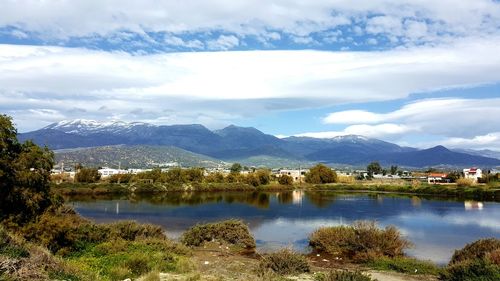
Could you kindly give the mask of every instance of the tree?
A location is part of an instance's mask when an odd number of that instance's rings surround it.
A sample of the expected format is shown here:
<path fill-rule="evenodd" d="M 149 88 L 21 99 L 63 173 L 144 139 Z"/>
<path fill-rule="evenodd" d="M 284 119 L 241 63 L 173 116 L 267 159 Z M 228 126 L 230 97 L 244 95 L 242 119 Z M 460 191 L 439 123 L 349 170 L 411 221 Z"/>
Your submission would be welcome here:
<path fill-rule="evenodd" d="M 382 172 L 382 169 L 379 163 L 379 162 L 374 161 L 376 162 L 372 162 L 367 166 L 367 170 L 369 177 L 373 177 L 374 174 L 378 174 Z"/>
<path fill-rule="evenodd" d="M 284 185 L 293 185 L 293 178 L 290 176 L 285 174 L 280 176 L 279 175 L 278 180 L 279 184 Z"/>
<path fill-rule="evenodd" d="M 398 166 L 394 165 L 391 165 L 390 170 L 391 175 L 396 175 L 398 170 Z"/>
<path fill-rule="evenodd" d="M 241 164 L 237 163 L 234 163 L 230 168 L 230 172 L 233 173 L 240 173 L 242 171 L 242 167 Z"/>
<path fill-rule="evenodd" d="M 255 174 L 258 180 L 260 185 L 266 185 L 270 183 L 270 174 L 269 170 L 261 169 L 260 169 L 256 171 Z"/>
<path fill-rule="evenodd" d="M 316 184 L 333 183 L 337 181 L 337 175 L 335 171 L 334 171 L 330 168 L 322 164 L 318 164 L 310 169 L 308 173 L 307 173 L 305 177 L 305 181 L 308 183 Z"/>
<path fill-rule="evenodd" d="M 0 115 L 0 221 L 7 220 L 19 224 L 23 224 L 33 219 L 45 211 L 53 203 L 50 194 L 50 174 L 54 163 L 53 154 L 47 147 L 42 148 L 30 141 L 20 144 L 17 139 L 17 132 L 12 123 L 11 118 L 5 115 Z"/>
<path fill-rule="evenodd" d="M 94 183 L 99 181 L 101 177 L 101 176 L 96 168 L 82 168 L 76 173 L 75 178 L 76 183 L 77 182 L 86 183 Z"/>

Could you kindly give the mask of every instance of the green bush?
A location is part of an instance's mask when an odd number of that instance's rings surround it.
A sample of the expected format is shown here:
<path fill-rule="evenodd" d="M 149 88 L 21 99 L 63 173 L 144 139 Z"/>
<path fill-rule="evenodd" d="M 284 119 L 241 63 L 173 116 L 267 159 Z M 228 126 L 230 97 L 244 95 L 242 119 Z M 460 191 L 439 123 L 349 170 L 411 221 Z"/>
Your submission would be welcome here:
<path fill-rule="evenodd" d="M 278 177 L 278 180 L 279 184 L 284 185 L 293 185 L 293 177 L 292 177 L 288 175 L 282 175 Z"/>
<path fill-rule="evenodd" d="M 94 183 L 99 181 L 101 177 L 97 169 L 93 168 L 81 168 L 75 175 L 75 180 L 76 182 L 87 183 Z"/>
<path fill-rule="evenodd" d="M 318 164 L 310 169 L 308 173 L 306 173 L 305 177 L 305 181 L 308 183 L 315 184 L 319 184 L 332 183 L 337 182 L 337 175 L 335 171 L 334 171 L 330 168 L 322 164 Z"/>
<path fill-rule="evenodd" d="M 488 239 L 482 239 L 466 245 L 465 247 L 459 250 L 456 250 L 449 264 L 440 276 L 440 280 L 451 281 L 465 280 L 476 281 L 500 280 L 500 240 L 495 238 L 490 238 Z"/>
<path fill-rule="evenodd" d="M 160 226 L 149 224 L 139 224 L 134 221 L 121 221 L 103 226 L 109 229 L 109 234 L 111 238 L 121 238 L 125 240 L 132 241 L 136 240 L 138 238 L 166 238 L 163 230 Z"/>
<path fill-rule="evenodd" d="M 354 272 L 344 270 L 336 271 L 335 270 L 327 273 L 322 273 L 318 274 L 315 278 L 316 281 L 377 281 L 373 279 L 368 275 L 366 275 L 358 271 L 354 271 Z"/>
<path fill-rule="evenodd" d="M 412 245 L 410 242 L 402 237 L 399 231 L 393 226 L 389 226 L 384 229 L 378 228 L 375 222 L 365 221 L 359 221 L 350 226 L 323 227 L 313 232 L 309 238 L 309 245 L 316 251 L 321 252 L 325 252 L 334 256 L 357 262 L 364 262 L 383 257 L 387 257 L 391 258 L 404 256 L 404 250 Z"/>
<path fill-rule="evenodd" d="M 278 252 L 264 255 L 261 260 L 259 264 L 259 271 L 261 274 L 267 271 L 267 270 L 271 270 L 281 275 L 285 275 L 298 274 L 310 271 L 310 267 L 308 263 L 306 258 L 302 255 L 294 252 L 288 249 L 285 249 Z"/>
<path fill-rule="evenodd" d="M 463 248 L 455 251 L 450 261 L 450 264 L 456 263 L 472 259 L 483 259 L 489 253 L 500 249 L 500 239 L 492 238 L 486 239 L 481 239 L 467 245 Z"/>
<path fill-rule="evenodd" d="M 469 260 L 463 261 L 449 265 L 446 269 L 440 276 L 440 280 L 447 281 L 496 281 L 500 280 L 500 266 L 492 263 L 485 259 L 477 259 L 475 260 Z"/>
<path fill-rule="evenodd" d="M 225 221 L 196 225 L 184 232 L 181 238 L 182 243 L 189 246 L 199 246 L 207 241 L 218 240 L 233 244 L 249 249 L 255 248 L 255 241 L 249 230 L 248 226 L 239 220 L 227 220 Z"/>

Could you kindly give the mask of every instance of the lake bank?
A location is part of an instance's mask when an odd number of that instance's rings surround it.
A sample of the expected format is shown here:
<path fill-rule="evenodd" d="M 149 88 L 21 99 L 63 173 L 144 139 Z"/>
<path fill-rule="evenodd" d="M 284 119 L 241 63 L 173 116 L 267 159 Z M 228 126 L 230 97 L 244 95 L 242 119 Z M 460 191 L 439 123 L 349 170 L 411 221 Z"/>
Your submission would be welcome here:
<path fill-rule="evenodd" d="M 201 183 L 179 184 L 159 184 L 137 183 L 117 184 L 119 183 L 64 183 L 60 184 L 51 184 L 51 190 L 56 194 L 72 196 L 77 195 L 129 194 L 155 194 L 169 192 L 226 192 L 243 191 L 248 192 L 259 191 L 290 191 L 294 190 L 313 191 L 326 190 L 348 192 L 362 192 L 387 193 L 429 196 L 437 196 L 447 198 L 451 198 L 470 199 L 484 201 L 493 201 L 500 202 L 500 188 L 484 185 L 471 186 L 445 185 L 437 185 L 421 184 L 417 185 L 405 184 L 383 184 L 361 183 L 344 184 L 340 183 L 334 184 L 318 184 L 314 185 L 310 184 L 286 185 L 275 184 L 261 185 L 256 187 L 245 183 Z"/>

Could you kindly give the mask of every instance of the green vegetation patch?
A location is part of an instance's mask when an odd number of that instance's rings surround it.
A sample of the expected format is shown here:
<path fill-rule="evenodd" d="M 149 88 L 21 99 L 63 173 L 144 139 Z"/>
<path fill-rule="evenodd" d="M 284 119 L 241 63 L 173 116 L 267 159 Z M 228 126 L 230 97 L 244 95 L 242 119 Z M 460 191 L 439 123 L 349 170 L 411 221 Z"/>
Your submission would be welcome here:
<path fill-rule="evenodd" d="M 256 245 L 255 240 L 251 234 L 248 226 L 239 220 L 228 220 L 220 222 L 203 224 L 193 226 L 184 233 L 181 238 L 182 243 L 189 246 L 199 246 L 208 241 L 217 240 L 222 241 L 249 249 L 254 249 Z"/>
<path fill-rule="evenodd" d="M 404 250 L 410 247 L 411 243 L 402 237 L 399 231 L 393 226 L 389 226 L 383 229 L 377 227 L 376 222 L 366 221 L 359 221 L 350 226 L 322 227 L 311 234 L 309 238 L 309 244 L 316 252 L 324 252 L 337 257 L 356 262 L 365 262 L 383 257 L 391 258 L 404 256 Z"/>
<path fill-rule="evenodd" d="M 385 270 L 394 271 L 407 274 L 416 274 L 433 275 L 437 275 L 441 273 L 442 269 L 430 261 L 423 261 L 412 258 L 402 257 L 395 258 L 380 258 L 369 261 L 367 265 L 371 268 L 381 270 Z"/>
<path fill-rule="evenodd" d="M 68 258 L 69 263 L 87 274 L 89 278 L 94 278 L 98 280 L 122 280 L 128 278 L 136 278 L 151 271 L 169 272 L 178 270 L 183 265 L 185 257 L 190 251 L 181 245 L 167 239 L 151 238 L 143 238 L 133 241 L 128 241 L 121 239 L 114 240 L 101 243 L 95 246 L 89 247 L 83 250 L 77 255 Z"/>
<path fill-rule="evenodd" d="M 467 245 L 463 248 L 459 250 L 456 250 L 450 262 L 443 272 L 439 275 L 441 280 L 450 281 L 466 280 L 475 281 L 487 281 L 500 280 L 500 239 L 492 238 L 487 239 L 481 239 Z"/>
<path fill-rule="evenodd" d="M 269 270 L 281 275 L 287 275 L 298 274 L 306 272 L 310 272 L 311 270 L 306 258 L 302 255 L 288 249 L 284 249 L 277 252 L 269 254 L 264 255 L 261 260 L 259 264 L 259 272 L 262 274 Z"/>

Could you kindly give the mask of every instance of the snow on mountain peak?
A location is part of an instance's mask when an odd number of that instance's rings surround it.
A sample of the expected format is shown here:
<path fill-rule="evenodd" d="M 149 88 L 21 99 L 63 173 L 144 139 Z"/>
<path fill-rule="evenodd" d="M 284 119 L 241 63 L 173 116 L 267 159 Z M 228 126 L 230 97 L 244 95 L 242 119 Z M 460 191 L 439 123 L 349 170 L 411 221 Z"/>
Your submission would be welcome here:
<path fill-rule="evenodd" d="M 84 119 L 76 119 L 72 120 L 64 120 L 47 126 L 43 129 L 51 129 L 65 132 L 66 133 L 71 133 L 85 135 L 93 133 L 106 132 L 116 132 L 125 131 L 135 126 L 139 126 L 143 125 L 148 126 L 153 126 L 148 124 L 139 122 L 128 123 L 123 121 L 116 120 L 104 121 L 100 121 Z"/>

